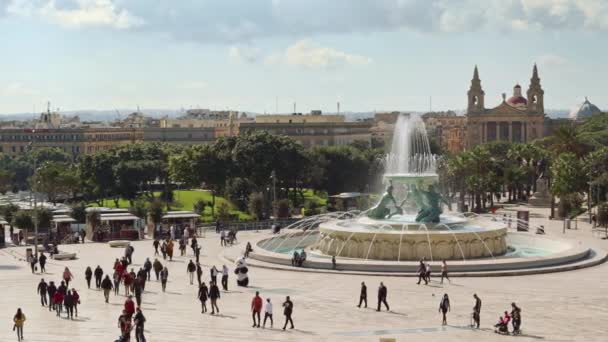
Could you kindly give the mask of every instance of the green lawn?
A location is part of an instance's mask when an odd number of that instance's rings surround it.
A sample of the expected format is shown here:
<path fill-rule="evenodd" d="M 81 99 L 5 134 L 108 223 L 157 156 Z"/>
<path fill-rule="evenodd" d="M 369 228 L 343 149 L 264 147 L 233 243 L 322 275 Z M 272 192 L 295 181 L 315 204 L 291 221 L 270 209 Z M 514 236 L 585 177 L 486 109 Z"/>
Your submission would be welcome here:
<path fill-rule="evenodd" d="M 174 192 L 174 203 L 170 206 L 172 210 L 193 210 L 194 203 L 200 200 L 210 203 L 212 202 L 211 192 L 203 190 L 179 190 Z M 216 196 L 215 210 L 216 214 L 220 204 L 226 202 L 230 207 L 230 213 L 234 215 L 238 215 L 239 220 L 248 220 L 252 218 L 248 213 L 242 212 L 238 210 L 228 201 L 224 197 Z M 210 206 L 205 208 L 202 220 L 205 221 L 213 221 L 211 214 L 212 211 Z M 127 209 L 131 206 L 128 200 L 120 199 L 119 202 L 118 208 L 122 208 Z M 102 207 L 103 206 L 111 208 L 115 208 L 115 204 L 113 200 L 107 199 L 103 201 Z M 87 204 L 90 206 L 98 206 L 98 204 L 94 202 Z M 158 197 L 160 193 L 156 192 L 153 194 Z"/>
<path fill-rule="evenodd" d="M 305 201 L 311 201 L 317 204 L 318 207 L 327 205 L 327 194 L 325 193 L 319 194 L 315 194 L 315 192 L 311 189 L 307 189 L 304 191 L 304 195 Z"/>

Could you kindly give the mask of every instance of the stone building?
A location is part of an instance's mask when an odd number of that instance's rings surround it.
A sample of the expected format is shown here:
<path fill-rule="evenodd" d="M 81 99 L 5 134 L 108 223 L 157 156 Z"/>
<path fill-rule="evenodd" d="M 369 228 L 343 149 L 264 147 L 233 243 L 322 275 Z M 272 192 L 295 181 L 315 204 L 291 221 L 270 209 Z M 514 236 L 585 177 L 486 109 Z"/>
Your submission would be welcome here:
<path fill-rule="evenodd" d="M 485 107 L 485 93 L 482 87 L 477 67 L 475 67 L 472 81 L 468 94 L 468 105 L 466 115 L 466 147 L 470 148 L 477 145 L 494 141 L 517 142 L 525 143 L 543 137 L 544 129 L 544 91 L 541 86 L 536 64 L 534 65 L 529 87 L 524 98 L 522 94 L 522 89 L 519 84 L 515 85 L 512 96 L 508 100 L 503 92 L 503 102 L 496 107 L 489 109 Z"/>

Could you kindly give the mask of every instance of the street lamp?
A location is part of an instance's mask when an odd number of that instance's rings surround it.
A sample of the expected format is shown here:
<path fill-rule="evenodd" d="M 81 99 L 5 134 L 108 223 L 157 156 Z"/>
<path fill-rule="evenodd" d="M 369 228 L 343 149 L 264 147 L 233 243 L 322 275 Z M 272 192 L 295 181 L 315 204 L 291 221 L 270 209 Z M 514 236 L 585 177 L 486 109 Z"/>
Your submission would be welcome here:
<path fill-rule="evenodd" d="M 30 196 L 33 196 L 34 204 L 34 213 L 33 217 L 34 225 L 34 254 L 37 258 L 38 254 L 38 230 L 37 203 L 37 199 L 33 188 L 36 186 L 33 186 L 30 190 Z M 28 144 L 27 149 L 28 153 L 29 152 L 33 151 L 33 146 L 36 139 L 36 134 L 35 136 L 36 131 L 34 128 L 32 131 L 32 141 Z M 33 177 L 36 185 L 37 182 L 34 177 L 37 170 L 37 159 L 34 155 L 34 164 L 32 177 Z"/>

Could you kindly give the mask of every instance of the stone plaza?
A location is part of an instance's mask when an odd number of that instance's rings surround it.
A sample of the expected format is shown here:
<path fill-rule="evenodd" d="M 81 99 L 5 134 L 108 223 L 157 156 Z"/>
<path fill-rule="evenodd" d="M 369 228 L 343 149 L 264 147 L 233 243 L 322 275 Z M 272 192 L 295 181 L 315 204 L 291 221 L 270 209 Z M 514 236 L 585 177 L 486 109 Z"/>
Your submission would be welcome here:
<path fill-rule="evenodd" d="M 220 315 L 201 314 L 201 307 L 197 297 L 197 285 L 189 285 L 186 263 L 194 258 L 189 248 L 185 257 L 175 256 L 172 262 L 162 262 L 169 267 L 169 280 L 165 294 L 161 290 L 160 283 L 152 279 L 143 295 L 142 309 L 147 319 L 145 332 L 148 341 L 175 341 L 198 340 L 228 341 L 249 340 L 272 341 L 376 341 L 393 338 L 397 341 L 470 341 L 474 339 L 485 341 L 502 341 L 514 338 L 527 341 L 604 341 L 606 332 L 604 321 L 608 319 L 607 277 L 608 265 L 604 263 L 591 267 L 563 272 L 502 277 L 453 277 L 451 283 L 439 284 L 439 269 L 434 269 L 432 282 L 428 285 L 417 285 L 415 277 L 380 275 L 366 273 L 314 270 L 304 268 L 276 267 L 250 264 L 250 287 L 237 287 L 230 256 L 239 255 L 247 242 L 269 233 L 265 231 L 240 232 L 235 246 L 221 247 L 219 237 L 214 231 L 206 231 L 199 241 L 202 245 L 203 280 L 209 282 L 209 269 L 214 265 L 220 268 L 225 263 L 230 269 L 229 292 L 222 291 L 219 303 Z M 100 265 L 106 273 L 111 270 L 115 258 L 123 256 L 123 248 L 110 248 L 107 243 L 88 243 L 62 246 L 62 251 L 77 252 L 77 259 L 65 261 L 48 260 L 46 275 L 32 274 L 25 260 L 25 247 L 10 247 L 0 251 L 1 284 L 4 291 L 0 303 L 4 309 L 7 323 L 0 333 L 0 341 L 16 340 L 15 333 L 11 331 L 9 321 L 18 307 L 22 308 L 27 318 L 24 330 L 24 341 L 113 341 L 120 335 L 117 323 L 125 299 L 123 290 L 119 296 L 111 295 L 109 304 L 105 304 L 101 291 L 86 288 L 84 273 L 86 267 Z M 58 318 L 41 305 L 35 289 L 41 277 L 58 282 L 64 267 L 69 267 L 75 278 L 71 285 L 80 292 L 79 316 L 73 320 Z M 547 237 L 563 238 L 602 250 L 608 250 L 608 240 L 602 240 L 603 234 L 593 234 L 590 225 L 580 216 L 575 229 L 563 231 L 562 221 L 547 220 L 549 209 L 529 208 L 532 224 L 545 226 Z M 269 296 L 274 304 L 274 327 L 252 328 L 250 302 L 257 290 L 265 300 Z M 522 309 L 522 334 L 515 337 L 495 334 L 493 326 L 504 311 L 509 310 L 511 302 L 516 302 Z M 135 248 L 133 266 L 137 272 L 147 257 L 154 261 L 152 239 L 132 243 Z M 294 329 L 281 330 L 284 320 L 281 305 L 286 296 L 290 296 L 294 304 Z M 376 291 L 381 281 L 387 286 L 390 311 L 376 312 Z M 470 328 L 474 292 L 483 300 L 480 330 Z M 452 303 L 447 326 L 442 326 L 438 305 L 444 293 L 449 294 Z M 361 281 L 368 285 L 368 309 L 357 308 Z M 503 212 L 513 214 L 518 207 L 506 207 Z"/>

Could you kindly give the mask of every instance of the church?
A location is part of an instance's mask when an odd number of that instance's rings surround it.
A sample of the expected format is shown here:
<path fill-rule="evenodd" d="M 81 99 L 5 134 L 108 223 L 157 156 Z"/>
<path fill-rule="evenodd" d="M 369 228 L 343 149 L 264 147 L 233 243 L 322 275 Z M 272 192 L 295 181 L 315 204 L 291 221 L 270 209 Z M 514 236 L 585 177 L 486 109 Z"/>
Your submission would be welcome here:
<path fill-rule="evenodd" d="M 513 89 L 513 95 L 507 99 L 506 94 L 502 94 L 502 103 L 493 108 L 485 108 L 485 93 L 482 87 L 477 66 L 475 66 L 473 78 L 468 93 L 468 103 L 466 115 L 466 147 L 471 148 L 479 144 L 500 141 L 514 143 L 525 143 L 543 137 L 544 123 L 544 91 L 541 86 L 537 66 L 534 65 L 526 97 L 522 96 L 522 87 L 517 83 Z"/>

